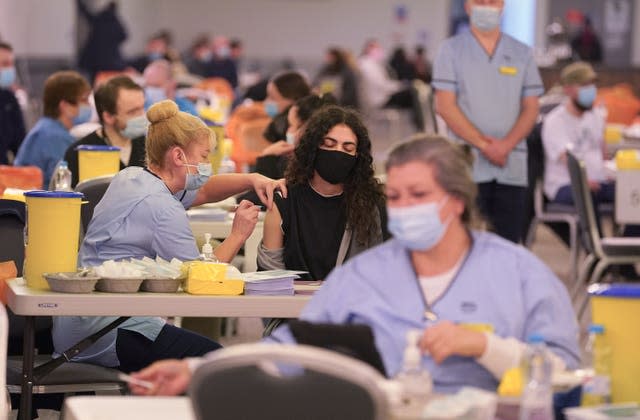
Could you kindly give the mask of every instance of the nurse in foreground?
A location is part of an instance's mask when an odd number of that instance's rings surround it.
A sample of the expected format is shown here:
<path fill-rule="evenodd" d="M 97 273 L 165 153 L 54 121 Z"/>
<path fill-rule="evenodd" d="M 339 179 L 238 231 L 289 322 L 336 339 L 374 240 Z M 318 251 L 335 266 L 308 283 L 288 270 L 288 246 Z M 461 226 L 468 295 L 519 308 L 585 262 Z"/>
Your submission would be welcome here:
<path fill-rule="evenodd" d="M 495 391 L 504 372 L 519 363 L 528 336 L 535 332 L 543 335 L 556 368 L 576 368 L 579 360 L 578 327 L 566 289 L 549 268 L 527 250 L 491 233 L 474 230 L 476 187 L 471 177 L 471 168 L 464 152 L 442 137 L 424 137 L 399 145 L 391 152 L 387 166 L 387 205 L 390 231 L 394 238 L 357 256 L 334 270 L 303 311 L 301 318 L 311 322 L 368 324 L 374 332 L 375 342 L 390 377 L 400 371 L 407 330 L 422 329 L 423 364 L 433 377 L 435 391 L 441 393 L 454 392 L 464 385 Z M 137 378 L 152 381 L 157 385 L 151 390 L 132 387 L 134 393 L 171 395 L 185 391 L 193 371 L 206 357 L 185 362 L 162 361 L 138 373 Z M 295 342 L 286 324 L 267 339 L 273 342 Z"/>
<path fill-rule="evenodd" d="M 273 189 L 285 187 L 278 182 L 256 174 L 233 174 L 211 177 L 211 165 L 208 159 L 213 144 L 212 133 L 199 118 L 179 111 L 176 103 L 166 100 L 153 105 L 147 113 L 150 125 L 146 140 L 146 168 L 130 167 L 119 172 L 113 179 L 103 197 L 96 207 L 79 253 L 79 265 L 85 267 L 97 266 L 108 260 L 121 260 L 159 257 L 168 260 L 175 258 L 185 261 L 198 259 L 199 252 L 184 208 L 191 205 L 220 200 L 253 187 L 269 206 L 272 202 Z M 220 347 L 217 343 L 197 334 L 168 324 L 161 317 L 131 317 L 116 329 L 109 332 L 86 350 L 75 356 L 72 360 L 118 368 L 126 372 L 137 371 L 158 360 L 200 356 Z M 76 343 L 111 323 L 116 317 L 68 317 L 54 317 L 52 336 L 56 353 L 62 353 Z M 229 263 L 252 232 L 258 219 L 259 207 L 243 200 L 236 211 L 230 235 L 213 252 L 220 261 Z"/>

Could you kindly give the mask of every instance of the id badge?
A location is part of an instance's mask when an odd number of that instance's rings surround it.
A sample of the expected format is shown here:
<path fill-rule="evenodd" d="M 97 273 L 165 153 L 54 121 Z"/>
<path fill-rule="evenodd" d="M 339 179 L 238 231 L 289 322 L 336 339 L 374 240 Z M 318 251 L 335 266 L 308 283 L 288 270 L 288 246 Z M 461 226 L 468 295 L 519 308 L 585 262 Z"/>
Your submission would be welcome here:
<path fill-rule="evenodd" d="M 519 70 L 515 67 L 509 66 L 500 66 L 499 68 L 499 72 L 502 74 L 506 75 L 513 76 L 517 75 L 518 71 Z"/>
<path fill-rule="evenodd" d="M 492 324 L 486 323 L 460 323 L 459 325 L 464 328 L 472 331 L 484 333 L 485 332 L 489 333 L 493 333 L 494 331 L 494 327 Z"/>

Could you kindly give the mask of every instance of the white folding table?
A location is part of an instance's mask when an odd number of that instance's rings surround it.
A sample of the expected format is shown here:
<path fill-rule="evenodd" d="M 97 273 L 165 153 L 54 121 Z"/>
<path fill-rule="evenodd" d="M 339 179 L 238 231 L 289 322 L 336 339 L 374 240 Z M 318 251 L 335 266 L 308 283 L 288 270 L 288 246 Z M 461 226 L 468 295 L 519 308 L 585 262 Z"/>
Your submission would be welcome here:
<path fill-rule="evenodd" d="M 297 318 L 305 305 L 319 286 L 296 285 L 296 294 L 292 296 L 226 296 L 192 295 L 183 292 L 173 293 L 147 293 L 143 292 L 124 294 L 95 292 L 87 294 L 69 294 L 28 288 L 22 278 L 8 280 L 7 299 L 8 305 L 15 314 L 25 317 L 23 369 L 23 376 L 20 413 L 22 418 L 30 419 L 32 406 L 34 331 L 35 316 L 116 316 L 120 317 L 143 316 L 234 317 Z"/>
<path fill-rule="evenodd" d="M 183 420 L 191 420 L 196 419 L 188 397 L 164 397 L 112 396 L 88 397 L 78 396 L 65 399 L 64 416 L 63 420 L 101 420 L 124 419 Z"/>

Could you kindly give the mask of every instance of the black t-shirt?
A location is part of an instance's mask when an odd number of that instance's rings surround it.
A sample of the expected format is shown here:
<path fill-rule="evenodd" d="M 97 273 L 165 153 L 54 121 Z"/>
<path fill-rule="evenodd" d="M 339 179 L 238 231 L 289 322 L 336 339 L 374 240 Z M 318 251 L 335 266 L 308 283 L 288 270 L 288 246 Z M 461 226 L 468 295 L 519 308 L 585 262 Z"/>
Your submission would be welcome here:
<path fill-rule="evenodd" d="M 78 145 L 99 145 L 103 146 L 108 144 L 103 137 L 99 136 L 97 131 L 94 131 L 81 139 L 71 144 L 67 149 L 63 158 L 68 162 L 68 167 L 72 174 L 72 186 L 75 187 L 78 182 L 79 175 L 78 152 L 75 150 Z M 144 167 L 146 158 L 145 147 L 145 137 L 143 136 L 131 140 L 131 153 L 128 165 L 126 165 L 120 160 L 120 170 L 121 170 L 128 166 L 139 166 Z"/>
<path fill-rule="evenodd" d="M 255 172 L 273 179 L 278 179 L 283 178 L 289 160 L 289 156 L 285 155 L 266 155 L 257 158 L 255 169 Z M 238 197 L 239 201 L 245 199 L 250 201 L 257 205 L 263 205 L 263 204 L 257 194 L 254 190 L 250 190 Z"/>
<path fill-rule="evenodd" d="M 301 270 L 310 272 L 304 279 L 319 280 L 324 280 L 331 270 L 335 267 L 339 249 L 346 225 L 346 206 L 344 195 L 325 197 L 317 193 L 308 184 L 289 186 L 287 199 L 276 198 L 276 204 L 282 218 L 282 229 L 284 233 L 284 263 L 286 268 L 290 270 Z"/>

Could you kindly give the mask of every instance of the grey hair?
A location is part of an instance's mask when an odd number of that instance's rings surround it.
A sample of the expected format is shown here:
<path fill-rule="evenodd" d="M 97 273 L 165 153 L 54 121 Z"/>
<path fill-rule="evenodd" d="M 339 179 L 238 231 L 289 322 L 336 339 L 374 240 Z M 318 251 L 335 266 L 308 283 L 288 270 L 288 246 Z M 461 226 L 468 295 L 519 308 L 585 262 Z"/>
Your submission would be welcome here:
<path fill-rule="evenodd" d="M 419 134 L 395 146 L 389 156 L 385 166 L 387 172 L 394 167 L 404 165 L 411 162 L 421 162 L 433 168 L 436 182 L 449 194 L 463 202 L 465 208 L 461 218 L 462 222 L 469 228 L 477 228 L 481 226 L 476 203 L 478 191 L 471 174 L 473 159 L 468 150 L 459 145 L 453 143 L 445 137 L 435 135 Z"/>

